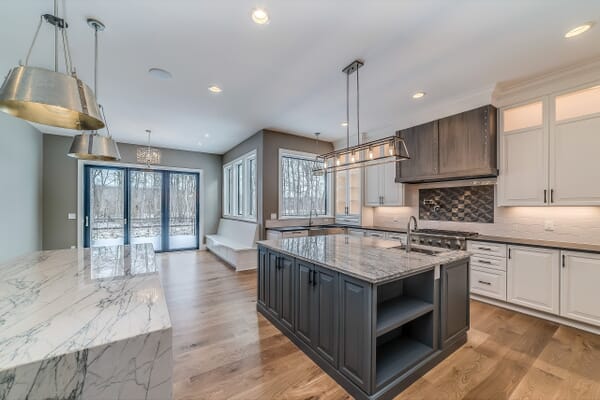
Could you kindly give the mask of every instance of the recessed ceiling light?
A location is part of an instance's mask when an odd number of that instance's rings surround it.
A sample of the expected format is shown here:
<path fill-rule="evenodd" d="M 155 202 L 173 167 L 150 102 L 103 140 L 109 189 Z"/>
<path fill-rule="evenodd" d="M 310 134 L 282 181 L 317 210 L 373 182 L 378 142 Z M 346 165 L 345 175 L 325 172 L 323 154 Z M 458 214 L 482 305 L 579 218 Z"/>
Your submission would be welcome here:
<path fill-rule="evenodd" d="M 346 122 L 342 122 L 341 125 L 343 127 L 347 127 L 348 125 L 348 123 Z"/>
<path fill-rule="evenodd" d="M 568 31 L 564 36 L 566 38 L 571 38 L 582 34 L 586 32 L 594 26 L 594 22 L 586 22 L 586 23 L 576 27 Z"/>
<path fill-rule="evenodd" d="M 252 12 L 251 17 L 252 15 L 252 20 L 257 24 L 263 25 L 269 23 L 270 19 L 268 14 L 266 10 L 259 8 L 255 8 Z"/>
<path fill-rule="evenodd" d="M 200 147 L 203 146 L 203 142 L 201 141 L 200 141 L 196 144 Z"/>
<path fill-rule="evenodd" d="M 154 77 L 163 80 L 167 80 L 172 78 L 172 74 L 168 71 L 160 68 L 150 68 L 148 71 L 149 74 Z"/>
<path fill-rule="evenodd" d="M 208 87 L 208 90 L 213 93 L 221 93 L 222 91 L 222 90 L 219 86 L 215 85 L 212 85 Z"/>
<path fill-rule="evenodd" d="M 211 137 L 210 136 L 210 134 L 209 133 L 205 133 L 204 137 L 207 138 Z"/>
<path fill-rule="evenodd" d="M 418 99 L 422 98 L 427 94 L 424 92 L 421 91 L 414 93 L 412 96 L 413 99 Z"/>

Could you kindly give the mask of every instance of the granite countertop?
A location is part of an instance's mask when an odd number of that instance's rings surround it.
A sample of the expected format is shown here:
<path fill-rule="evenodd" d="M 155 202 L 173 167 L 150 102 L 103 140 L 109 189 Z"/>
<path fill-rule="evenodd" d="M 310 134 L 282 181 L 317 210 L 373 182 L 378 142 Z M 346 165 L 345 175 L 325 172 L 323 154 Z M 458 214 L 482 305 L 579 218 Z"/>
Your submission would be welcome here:
<path fill-rule="evenodd" d="M 579 251 L 600 253 L 600 244 L 595 244 L 577 243 L 531 239 L 508 237 L 485 235 L 479 235 L 469 239 L 473 240 L 500 243 L 533 246 L 539 247 L 561 249 Z"/>
<path fill-rule="evenodd" d="M 434 256 L 427 255 L 415 252 L 408 253 L 404 250 L 392 248 L 398 246 L 399 242 L 367 237 L 355 237 L 347 235 L 327 235 L 325 236 L 301 237 L 274 240 L 260 241 L 259 244 L 272 249 L 343 273 L 374 284 L 379 284 L 394 280 L 447 263 L 469 257 L 470 253 L 463 251 L 455 251 L 445 250 Z M 435 248 L 423 246 L 414 246 L 416 247 L 439 250 Z"/>
<path fill-rule="evenodd" d="M 82 250 L 74 249 L 36 252 L 0 265 L 0 371 L 52 357 L 114 342 L 152 332 L 171 328 L 171 323 L 155 260 L 152 244 L 138 244 L 129 246 L 100 247 Z"/>

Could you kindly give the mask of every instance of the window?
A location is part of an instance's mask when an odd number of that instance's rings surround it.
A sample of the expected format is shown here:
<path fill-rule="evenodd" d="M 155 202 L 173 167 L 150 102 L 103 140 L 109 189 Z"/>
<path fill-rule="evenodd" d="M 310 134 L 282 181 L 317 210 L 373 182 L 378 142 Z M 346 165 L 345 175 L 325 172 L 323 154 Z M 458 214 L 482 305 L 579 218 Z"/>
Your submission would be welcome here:
<path fill-rule="evenodd" d="M 257 179 L 256 162 L 256 151 L 252 151 L 228 163 L 223 166 L 223 215 L 232 218 L 256 221 L 257 209 L 257 196 L 256 183 Z"/>
<path fill-rule="evenodd" d="M 331 216 L 331 174 L 316 175 L 312 172 L 316 167 L 316 155 L 281 149 L 279 156 L 279 213 L 281 218 L 308 217 L 312 214 L 314 216 Z"/>

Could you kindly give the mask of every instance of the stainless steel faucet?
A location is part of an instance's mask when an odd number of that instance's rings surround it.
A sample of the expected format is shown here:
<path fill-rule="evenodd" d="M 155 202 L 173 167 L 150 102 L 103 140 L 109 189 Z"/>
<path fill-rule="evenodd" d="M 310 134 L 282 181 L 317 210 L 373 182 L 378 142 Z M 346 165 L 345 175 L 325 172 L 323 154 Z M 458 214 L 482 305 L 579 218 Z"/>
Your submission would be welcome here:
<path fill-rule="evenodd" d="M 407 235 L 406 252 L 410 252 L 411 248 L 412 238 L 411 239 L 412 233 L 411 226 L 411 222 L 414 221 L 414 228 L 415 232 L 418 228 L 418 226 L 417 219 L 413 216 L 412 215 L 409 219 L 407 227 Z"/>

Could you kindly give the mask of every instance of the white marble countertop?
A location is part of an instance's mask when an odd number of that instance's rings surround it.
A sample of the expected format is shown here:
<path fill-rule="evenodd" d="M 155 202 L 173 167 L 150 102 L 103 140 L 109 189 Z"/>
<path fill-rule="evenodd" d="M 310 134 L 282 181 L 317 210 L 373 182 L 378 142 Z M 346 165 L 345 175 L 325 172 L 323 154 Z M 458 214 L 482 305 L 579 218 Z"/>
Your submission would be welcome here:
<path fill-rule="evenodd" d="M 21 365 L 169 328 L 171 323 L 151 244 L 139 244 L 130 246 L 101 247 L 83 250 L 74 249 L 36 252 L 0 265 L 0 371 Z"/>
<path fill-rule="evenodd" d="M 433 256 L 415 252 L 408 253 L 404 250 L 393 248 L 401 245 L 399 242 L 368 237 L 359 237 L 348 235 L 328 235 L 324 236 L 312 236 L 260 241 L 259 244 L 272 249 L 315 264 L 321 265 L 374 284 L 379 284 L 394 280 L 444 264 L 469 257 L 470 253 L 463 251 L 447 250 L 426 246 L 412 246 L 419 248 L 438 250 L 443 252 Z"/>

